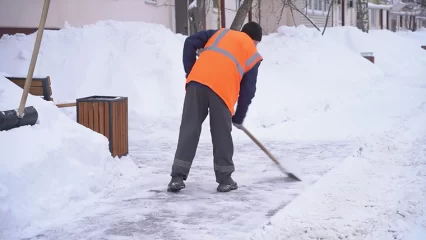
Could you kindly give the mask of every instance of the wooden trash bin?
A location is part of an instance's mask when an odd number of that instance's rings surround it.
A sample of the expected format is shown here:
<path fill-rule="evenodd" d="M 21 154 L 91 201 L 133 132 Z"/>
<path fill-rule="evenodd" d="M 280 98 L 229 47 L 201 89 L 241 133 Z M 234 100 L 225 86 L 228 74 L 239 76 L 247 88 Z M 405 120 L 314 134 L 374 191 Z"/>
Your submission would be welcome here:
<path fill-rule="evenodd" d="M 121 157 L 128 154 L 128 97 L 102 96 L 91 96 L 89 97 L 81 98 L 76 101 L 77 122 L 103 135 L 109 139 L 109 147 L 112 157 Z"/>
<path fill-rule="evenodd" d="M 368 60 L 374 64 L 375 62 L 375 58 L 372 52 L 362 52 L 361 55 Z"/>

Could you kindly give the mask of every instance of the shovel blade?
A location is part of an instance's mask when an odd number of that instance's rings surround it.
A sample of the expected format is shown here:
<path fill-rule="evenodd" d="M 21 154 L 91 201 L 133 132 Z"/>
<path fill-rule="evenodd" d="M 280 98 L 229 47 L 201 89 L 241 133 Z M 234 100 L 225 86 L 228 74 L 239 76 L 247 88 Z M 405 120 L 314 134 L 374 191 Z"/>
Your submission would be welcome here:
<path fill-rule="evenodd" d="M 38 113 L 34 107 L 32 106 L 28 106 L 30 107 L 25 107 L 24 110 L 22 118 L 21 119 L 18 115 L 18 111 L 16 110 L 9 110 L 0 112 L 0 131 L 10 130 L 16 128 L 27 125 L 33 125 L 37 122 L 38 118 Z"/>
<path fill-rule="evenodd" d="M 302 181 L 301 179 L 294 174 L 290 172 L 289 172 L 278 163 L 279 164 L 277 164 L 281 171 L 285 174 L 290 178 L 296 181 Z"/>
<path fill-rule="evenodd" d="M 292 173 L 287 173 L 287 175 L 288 177 L 297 181 L 302 181 L 302 180 Z"/>

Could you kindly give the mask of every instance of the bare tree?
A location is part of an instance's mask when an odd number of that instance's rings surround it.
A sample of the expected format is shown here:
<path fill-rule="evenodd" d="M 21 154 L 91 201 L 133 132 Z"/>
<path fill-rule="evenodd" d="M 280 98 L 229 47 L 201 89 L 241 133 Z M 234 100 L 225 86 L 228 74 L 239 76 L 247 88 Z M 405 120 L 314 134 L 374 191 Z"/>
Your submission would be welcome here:
<path fill-rule="evenodd" d="M 296 25 L 294 14 L 294 11 L 298 12 L 303 17 L 309 21 L 311 25 L 324 35 L 326 29 L 328 25 L 331 11 L 335 0 L 325 0 L 326 7 L 328 8 L 324 26 L 321 32 L 320 28 L 309 16 L 306 10 L 310 0 L 281 0 L 277 2 L 268 0 L 257 0 L 256 2 L 253 0 L 241 0 L 243 1 L 237 11 L 230 28 L 234 30 L 240 30 L 245 21 L 247 15 L 252 7 L 255 12 L 257 8 L 258 14 L 257 20 L 260 24 L 261 17 L 259 4 L 273 4 L 272 9 L 277 9 L 271 13 L 277 15 L 276 24 L 279 25 L 283 17 L 286 13 L 285 10 L 288 9 L 293 19 L 294 24 Z M 203 22 L 206 12 L 209 12 L 209 7 L 219 0 L 191 0 L 196 2 L 196 4 L 192 3 L 190 4 L 189 13 L 191 32 L 195 32 L 203 30 Z M 304 1 L 301 7 L 298 1 Z M 426 0 L 416 0 L 419 1 L 426 1 Z"/>
<path fill-rule="evenodd" d="M 297 6 L 296 1 L 298 0 L 281 0 L 283 1 L 283 5 L 288 5 L 293 11 L 293 9 L 298 12 L 314 26 L 317 30 L 321 32 L 321 30 L 319 28 L 311 18 L 300 9 Z M 301 9 L 306 9 L 309 3 L 308 1 L 305 1 L 304 7 Z M 294 22 L 294 19 L 293 20 Z"/>
<path fill-rule="evenodd" d="M 193 33 L 198 32 L 202 30 L 205 30 L 205 19 L 207 12 L 211 11 L 210 7 L 214 5 L 211 3 L 217 3 L 217 0 L 189 0 L 188 15 L 190 26 L 190 32 Z"/>
<path fill-rule="evenodd" d="M 244 0 L 240 7 L 238 9 L 235 17 L 231 25 L 230 29 L 235 30 L 240 30 L 244 22 L 251 7 L 253 3 L 253 0 Z"/>
<path fill-rule="evenodd" d="M 202 11 L 202 5 L 204 1 L 205 0 L 190 0 L 189 8 L 188 11 L 188 15 L 190 27 L 190 33 L 193 33 L 201 31 L 203 29 L 203 25 L 202 16 L 203 18 Z"/>
<path fill-rule="evenodd" d="M 368 4 L 368 0 L 358 0 L 356 4 L 356 24 L 357 28 L 364 32 L 368 33 L 369 29 L 369 19 Z"/>
<path fill-rule="evenodd" d="M 405 5 L 404 10 L 410 16 L 409 19 L 407 28 L 413 31 L 417 31 L 417 21 L 416 21 L 418 18 L 423 19 L 426 17 L 426 0 L 405 0 L 404 3 L 406 3 L 406 7 Z"/>
<path fill-rule="evenodd" d="M 276 26 L 280 24 L 282 17 L 286 14 L 285 10 L 288 9 L 291 15 L 294 24 L 297 25 L 294 12 L 297 12 L 311 24 L 315 28 L 320 32 L 325 33 L 325 30 L 328 25 L 334 0 L 325 0 L 325 5 L 327 9 L 327 13 L 323 30 L 321 31 L 320 27 L 310 18 L 308 12 L 306 10 L 311 0 L 280 0 L 277 5 L 276 1 L 265 0 L 260 1 L 264 4 L 271 4 L 267 7 L 270 9 L 279 9 L 277 10 L 273 10 L 268 14 L 273 14 L 277 16 Z M 260 19 L 260 15 L 258 18 Z"/>

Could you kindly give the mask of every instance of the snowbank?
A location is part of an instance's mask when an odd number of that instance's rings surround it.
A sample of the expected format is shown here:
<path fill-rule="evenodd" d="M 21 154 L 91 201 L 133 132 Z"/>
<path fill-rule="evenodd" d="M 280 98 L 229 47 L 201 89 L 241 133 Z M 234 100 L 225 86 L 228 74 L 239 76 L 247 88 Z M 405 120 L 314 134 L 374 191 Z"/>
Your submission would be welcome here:
<path fill-rule="evenodd" d="M 63 209 L 70 206 L 76 207 L 81 201 L 89 199 L 110 185 L 111 181 L 118 177 L 119 171 L 117 160 L 111 157 L 108 146 L 108 139 L 78 124 L 62 113 L 51 102 L 47 102 L 38 97 L 28 95 L 27 106 L 33 106 L 37 109 L 39 116 L 38 123 L 34 126 L 25 126 L 6 131 L 0 131 L 0 150 L 0 239 L 2 231 L 7 230 L 11 233 L 18 233 L 20 229 L 40 224 L 51 217 L 59 217 Z M 0 75 L 0 110 L 7 110 L 16 109 L 19 105 L 22 89 Z"/>
<path fill-rule="evenodd" d="M 314 29 L 302 26 L 296 27 L 279 27 L 278 33 L 264 37 L 258 48 L 264 58 L 259 74 L 258 89 L 247 119 L 247 124 L 262 128 L 266 128 L 265 132 L 272 137 L 274 132 L 281 131 L 290 139 L 303 138 L 308 136 L 320 139 L 343 138 L 359 134 L 356 130 L 352 132 L 351 128 L 356 124 L 349 119 L 343 119 L 338 109 L 345 108 L 352 102 L 357 102 L 371 87 L 379 82 L 384 74 L 381 70 L 345 47 L 329 39 L 322 37 L 320 33 Z M 312 124 L 313 120 L 324 125 L 320 129 L 317 124 Z M 337 130 L 336 121 L 342 127 Z"/>
<path fill-rule="evenodd" d="M 425 150 L 426 130 L 423 124 L 426 120 L 426 71 L 424 67 L 426 62 L 426 52 L 411 40 L 416 37 L 405 37 L 386 31 L 373 31 L 368 35 L 350 27 L 328 29 L 328 38 L 333 39 L 357 53 L 361 51 L 371 51 L 376 53 L 377 66 L 386 74 L 386 80 L 372 87 L 365 97 L 359 98 L 359 104 L 345 103 L 349 116 L 354 117 L 351 112 L 363 115 L 366 120 L 362 127 L 375 126 L 381 131 L 365 133 L 361 139 L 362 144 L 357 154 L 349 157 L 339 166 L 329 172 L 312 186 L 275 215 L 263 226 L 253 232 L 248 239 L 286 239 L 290 240 L 327 239 L 364 239 L 368 240 L 387 239 L 422 239 L 426 236 L 423 229 L 426 225 L 424 217 L 426 206 L 426 174 Z M 377 113 L 386 117 L 374 119 Z M 364 114 L 358 108 L 365 108 Z M 388 127 L 382 128 L 383 123 Z"/>
<path fill-rule="evenodd" d="M 373 52 L 375 59 L 375 64 L 386 73 L 387 76 L 418 76 L 425 73 L 426 69 L 424 67 L 426 64 L 426 51 L 421 51 L 421 44 L 419 42 L 387 30 L 371 30 L 368 34 L 362 32 L 355 27 L 336 27 L 327 29 L 327 37 L 332 39 L 347 47 L 357 54 L 364 52 Z M 416 59 L 416 61 L 411 61 L 412 59 Z"/>
<path fill-rule="evenodd" d="M 130 128 L 151 129 L 150 125 L 155 123 L 165 128 L 175 128 L 176 119 L 180 117 L 181 104 L 183 99 L 184 81 L 185 76 L 181 61 L 181 51 L 184 39 L 183 35 L 178 35 L 161 25 L 131 22 L 104 21 L 93 25 L 88 25 L 81 28 L 68 27 L 59 31 L 45 31 L 35 71 L 35 75 L 51 76 L 53 95 L 55 102 L 62 102 L 73 101 L 77 98 L 93 95 L 110 95 L 117 96 L 124 95 L 129 98 L 129 106 Z M 26 76 L 36 35 L 24 35 L 4 36 L 0 41 L 0 72 L 21 76 Z"/>
<path fill-rule="evenodd" d="M 178 130 L 184 93 L 184 74 L 181 58 L 184 36 L 174 34 L 163 26 L 152 24 L 128 22 L 103 21 L 80 28 L 69 27 L 60 31 L 46 31 L 36 70 L 36 75 L 51 75 L 53 95 L 56 102 L 63 102 L 90 95 L 123 95 L 129 97 L 129 129 L 142 129 L 144 138 L 165 137 L 175 139 Z M 321 36 L 317 31 L 302 26 L 297 28 L 280 28 L 279 33 L 268 36 L 259 44 L 259 50 L 264 57 L 259 76 L 258 91 L 248 114 L 246 125 L 265 137 L 315 139 L 343 138 L 361 136 L 364 132 L 381 130 L 376 128 L 351 128 L 358 125 L 360 118 L 344 117 L 339 110 L 345 111 L 347 104 L 356 102 L 374 85 L 380 82 L 383 71 L 347 48 Z M 15 75 L 25 75 L 35 34 L 27 36 L 5 36 L 0 41 L 0 71 Z M 248 139 L 242 133 L 235 132 L 235 138 Z M 323 128 L 318 128 L 312 121 L 322 122 Z M 280 130 L 287 133 L 284 135 L 270 134 Z M 336 122 L 341 126 L 336 130 Z"/>
<path fill-rule="evenodd" d="M 426 118 L 426 111 L 420 107 L 411 113 L 416 117 L 407 117 L 394 126 L 396 130 L 387 133 L 380 137 L 369 139 L 356 155 L 348 158 L 340 165 L 329 172 L 317 182 L 275 215 L 261 228 L 254 231 L 248 238 L 252 240 L 267 239 L 309 240 L 314 239 L 364 239 L 368 240 L 387 239 L 416 239 L 415 237 L 425 236 L 421 229 L 426 226 L 426 222 L 424 218 L 426 206 L 426 193 L 424 189 L 426 182 L 425 150 L 426 130 L 422 125 Z M 402 237 L 407 234 L 407 238 Z"/>

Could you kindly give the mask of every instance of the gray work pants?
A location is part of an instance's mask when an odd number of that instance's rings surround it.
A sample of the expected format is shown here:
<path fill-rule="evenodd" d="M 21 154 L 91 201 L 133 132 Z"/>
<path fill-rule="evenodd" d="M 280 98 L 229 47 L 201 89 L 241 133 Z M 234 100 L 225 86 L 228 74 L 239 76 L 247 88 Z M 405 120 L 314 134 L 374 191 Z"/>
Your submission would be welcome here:
<path fill-rule="evenodd" d="M 233 142 L 231 133 L 232 129 L 232 117 L 230 112 L 223 100 L 213 91 L 209 87 L 196 83 L 187 84 L 179 135 L 177 147 L 173 164 L 171 176 L 181 176 L 186 180 L 196 153 L 202 128 L 202 124 L 209 113 L 210 119 L 210 129 L 213 147 L 213 151 L 214 169 L 217 183 L 229 183 L 231 180 L 231 174 L 235 170 L 232 158 L 234 150 Z"/>

